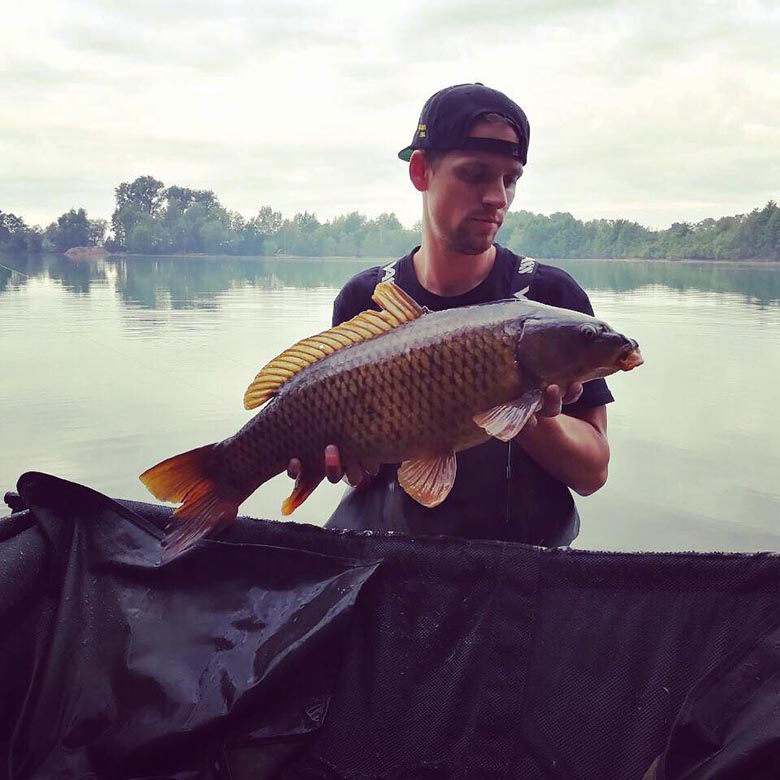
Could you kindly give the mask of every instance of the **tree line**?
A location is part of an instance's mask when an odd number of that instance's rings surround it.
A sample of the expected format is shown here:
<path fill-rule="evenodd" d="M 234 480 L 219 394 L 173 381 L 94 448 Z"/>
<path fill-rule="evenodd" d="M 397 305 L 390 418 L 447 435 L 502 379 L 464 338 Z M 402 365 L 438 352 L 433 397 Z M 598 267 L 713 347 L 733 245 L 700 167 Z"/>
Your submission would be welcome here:
<path fill-rule="evenodd" d="M 652 230 L 630 221 L 601 219 L 584 222 L 576 219 L 569 213 L 555 213 L 549 216 L 523 211 L 508 213 L 497 240 L 519 253 L 541 258 L 666 259 L 737 260 L 760 259 L 780 260 L 780 210 L 775 201 L 769 201 L 762 209 L 755 209 L 748 214 L 705 219 L 697 223 L 677 222 L 663 230 Z"/>
<path fill-rule="evenodd" d="M 45 228 L 27 226 L 21 217 L 0 211 L 0 251 L 10 253 L 64 252 L 75 246 L 104 246 L 108 251 L 152 255 L 193 254 L 328 256 L 401 256 L 420 241 L 420 223 L 406 229 L 392 212 L 370 219 L 355 211 L 322 223 L 313 212 L 303 211 L 288 219 L 268 205 L 249 218 L 223 207 L 213 191 L 166 185 L 152 176 L 143 176 L 115 187 L 115 207 L 110 221 L 89 218 L 84 209 L 72 209 Z M 780 259 L 780 208 L 771 200 L 764 207 L 745 214 L 700 221 L 675 223 L 665 230 L 652 230 L 629 220 L 598 219 L 584 222 L 565 212 L 544 215 L 523 211 L 509 213 L 496 240 L 518 253 L 541 258 L 746 259 Z"/>

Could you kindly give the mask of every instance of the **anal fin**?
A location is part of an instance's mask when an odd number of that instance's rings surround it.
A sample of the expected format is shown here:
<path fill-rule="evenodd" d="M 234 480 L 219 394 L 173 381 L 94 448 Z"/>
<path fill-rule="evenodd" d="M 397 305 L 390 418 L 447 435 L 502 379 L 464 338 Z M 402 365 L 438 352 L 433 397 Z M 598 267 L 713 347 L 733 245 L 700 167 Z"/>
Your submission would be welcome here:
<path fill-rule="evenodd" d="M 531 390 L 511 402 L 497 406 L 473 417 L 474 422 L 483 429 L 491 436 L 506 442 L 517 436 L 529 419 L 540 407 L 542 396 L 542 390 Z"/>
<path fill-rule="evenodd" d="M 415 459 L 404 461 L 398 469 L 398 480 L 400 485 L 406 493 L 423 506 L 430 508 L 437 506 L 443 502 L 450 492 L 455 480 L 457 468 L 457 461 L 454 451 L 448 454 L 425 459 Z"/>

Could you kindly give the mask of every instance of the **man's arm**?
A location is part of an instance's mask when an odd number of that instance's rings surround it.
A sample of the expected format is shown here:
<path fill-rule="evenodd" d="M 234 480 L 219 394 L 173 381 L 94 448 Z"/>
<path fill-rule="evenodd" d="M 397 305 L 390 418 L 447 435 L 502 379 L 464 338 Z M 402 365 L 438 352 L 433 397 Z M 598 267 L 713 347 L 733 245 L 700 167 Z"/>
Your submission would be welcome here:
<path fill-rule="evenodd" d="M 605 405 L 568 411 L 561 413 L 562 402 L 574 401 L 581 393 L 582 385 L 574 385 L 565 392 L 556 386 L 547 387 L 543 408 L 529 422 L 515 439 L 540 466 L 582 496 L 591 495 L 606 483 L 610 453 L 607 435 L 607 414 Z"/>

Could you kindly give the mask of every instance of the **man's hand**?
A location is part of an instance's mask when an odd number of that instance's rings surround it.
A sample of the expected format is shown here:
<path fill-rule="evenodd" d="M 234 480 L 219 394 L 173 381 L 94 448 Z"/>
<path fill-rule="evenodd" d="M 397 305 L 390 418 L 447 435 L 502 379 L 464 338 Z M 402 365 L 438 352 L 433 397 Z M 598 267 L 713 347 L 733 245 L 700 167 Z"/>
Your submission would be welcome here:
<path fill-rule="evenodd" d="M 527 422 L 525 428 L 532 428 L 538 425 L 538 417 L 554 417 L 561 414 L 563 405 L 573 403 L 578 400 L 583 391 L 583 385 L 580 383 L 574 383 L 566 388 L 553 384 L 548 386 L 545 391 L 540 402 L 541 406 L 531 418 Z"/>
<path fill-rule="evenodd" d="M 363 463 L 356 463 L 342 464 L 339 450 L 336 445 L 327 445 L 324 452 L 325 475 L 331 483 L 336 483 L 343 478 L 346 483 L 353 487 L 364 487 L 379 472 L 380 463 L 372 461 L 367 461 Z M 292 458 L 288 465 L 287 473 L 290 478 L 297 479 L 302 471 L 301 461 L 297 458 Z"/>
<path fill-rule="evenodd" d="M 609 446 L 607 438 L 607 415 L 605 406 L 567 410 L 567 414 L 561 414 L 563 405 L 576 401 L 582 393 L 582 385 L 576 382 L 565 389 L 551 384 L 546 390 L 539 409 L 528 421 L 516 439 L 530 457 L 551 474 L 583 496 L 591 494 L 600 488 L 606 482 L 609 458 Z"/>

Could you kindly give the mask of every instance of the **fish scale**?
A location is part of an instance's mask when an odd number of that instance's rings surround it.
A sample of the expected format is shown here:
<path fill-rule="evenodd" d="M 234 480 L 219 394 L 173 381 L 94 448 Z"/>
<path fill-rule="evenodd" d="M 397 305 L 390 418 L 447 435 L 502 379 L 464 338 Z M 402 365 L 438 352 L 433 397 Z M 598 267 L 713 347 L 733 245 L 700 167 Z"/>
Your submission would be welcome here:
<path fill-rule="evenodd" d="M 404 454 L 453 449 L 459 435 L 481 436 L 471 417 L 483 405 L 486 386 L 499 389 L 487 402 L 492 405 L 517 386 L 516 381 L 502 381 L 500 376 L 517 370 L 511 345 L 500 326 L 478 335 L 462 329 L 432 346 L 422 346 L 377 358 L 367 342 L 350 347 L 332 356 L 321 377 L 311 378 L 298 373 L 254 419 L 225 445 L 236 453 L 230 462 L 241 471 L 240 480 L 253 480 L 252 491 L 297 456 L 304 464 L 320 459 L 326 443 L 338 443 L 345 458 L 364 459 L 374 454 L 383 462 L 398 462 Z M 246 441 L 265 443 L 260 449 L 245 446 Z M 492 354 L 489 365 L 474 356 Z M 372 419 L 380 422 L 376 431 L 365 424 Z M 459 422 L 454 432 L 445 428 L 455 420 Z M 351 421 L 355 430 L 345 431 L 346 422 Z M 441 392 L 455 387 L 459 392 Z"/>

